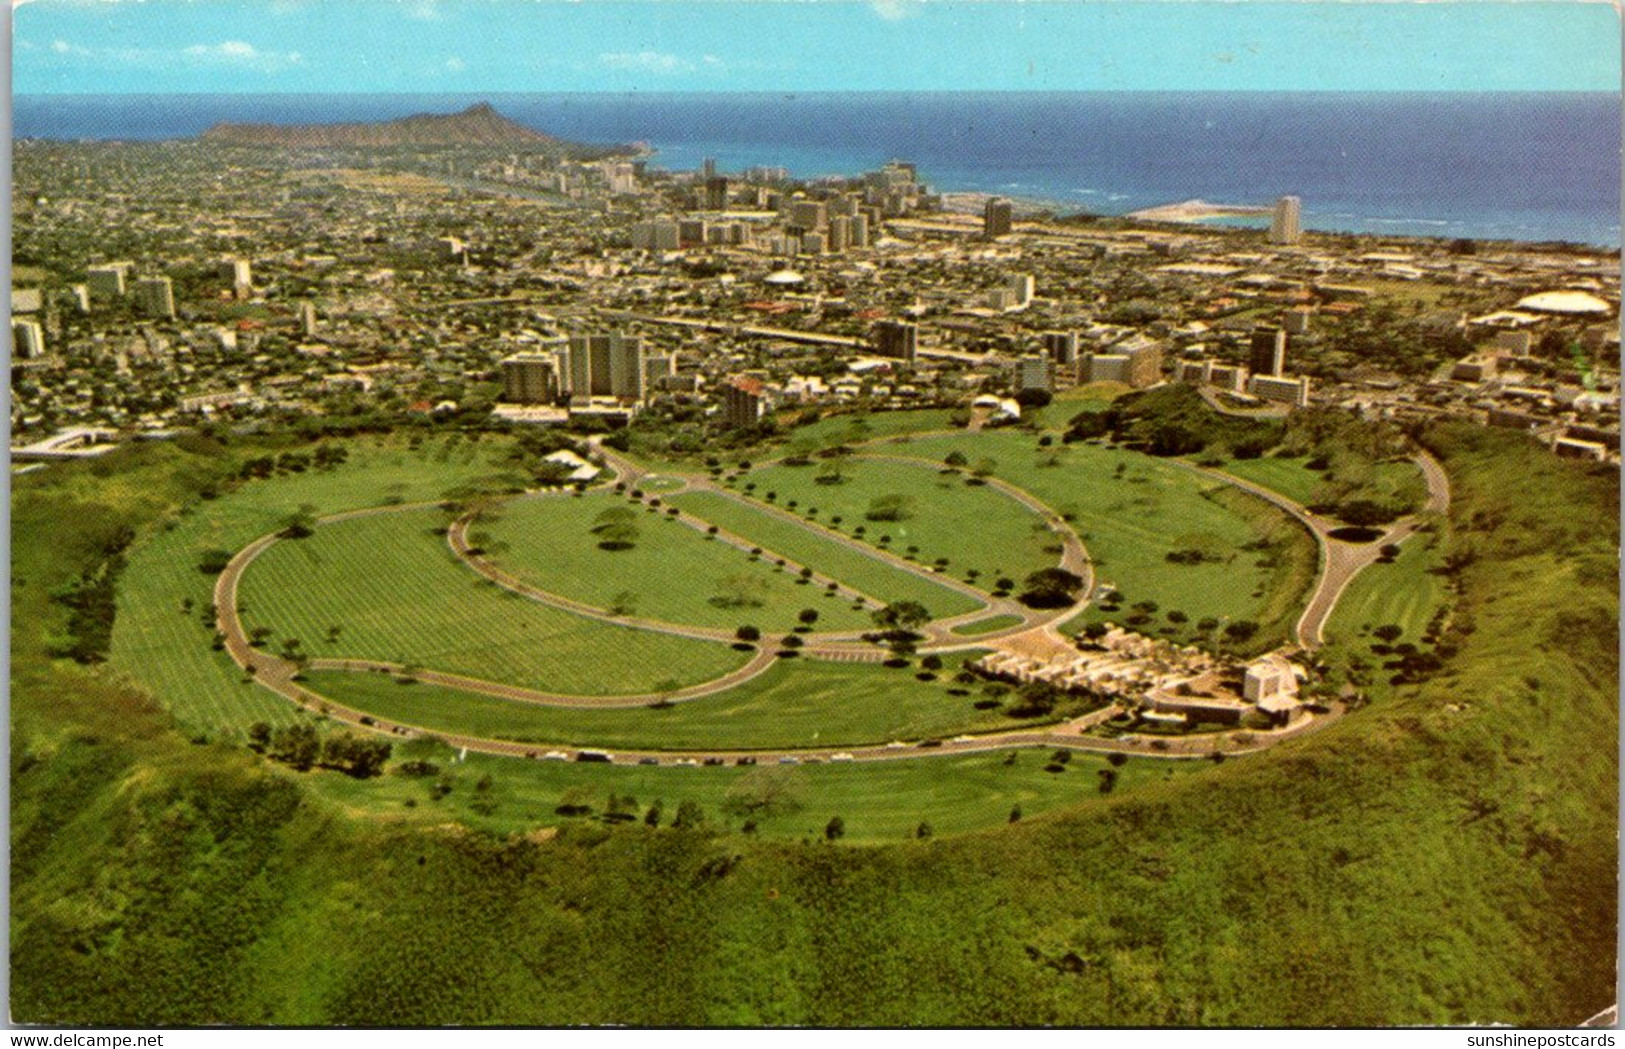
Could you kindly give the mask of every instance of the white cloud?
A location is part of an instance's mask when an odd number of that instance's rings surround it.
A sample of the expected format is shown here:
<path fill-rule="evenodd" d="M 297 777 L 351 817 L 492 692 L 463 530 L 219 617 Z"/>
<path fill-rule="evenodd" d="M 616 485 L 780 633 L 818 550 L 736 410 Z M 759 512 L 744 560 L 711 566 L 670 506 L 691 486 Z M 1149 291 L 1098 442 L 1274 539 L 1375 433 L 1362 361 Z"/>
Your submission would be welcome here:
<path fill-rule="evenodd" d="M 199 44 L 186 47 L 180 54 L 193 65 L 229 65 L 271 73 L 301 63 L 303 59 L 301 53 L 296 51 L 286 52 L 262 51 L 251 44 L 240 40 L 229 40 L 214 44 Z"/>
<path fill-rule="evenodd" d="M 870 8 L 876 15 L 884 20 L 892 22 L 900 21 L 913 14 L 916 5 L 908 0 L 870 0 Z"/>
<path fill-rule="evenodd" d="M 452 56 L 447 59 L 444 64 L 446 70 L 455 73 L 460 73 L 466 69 L 466 64 L 463 59 L 457 56 Z"/>
<path fill-rule="evenodd" d="M 417 20 L 426 21 L 433 21 L 438 20 L 443 16 L 436 0 L 411 0 L 406 7 L 407 17 Z"/>
<path fill-rule="evenodd" d="M 615 70 L 670 74 L 693 72 L 697 68 L 693 62 L 672 54 L 646 50 L 638 52 L 612 52 L 599 54 L 600 63 Z"/>
<path fill-rule="evenodd" d="M 196 44 L 177 49 L 129 48 L 93 48 L 75 44 L 59 38 L 50 43 L 51 53 L 73 64 L 101 68 L 127 68 L 165 70 L 180 66 L 195 68 L 226 67 L 250 70 L 270 74 L 301 64 L 304 56 L 298 51 L 264 51 L 245 41 L 229 40 L 213 44 Z"/>

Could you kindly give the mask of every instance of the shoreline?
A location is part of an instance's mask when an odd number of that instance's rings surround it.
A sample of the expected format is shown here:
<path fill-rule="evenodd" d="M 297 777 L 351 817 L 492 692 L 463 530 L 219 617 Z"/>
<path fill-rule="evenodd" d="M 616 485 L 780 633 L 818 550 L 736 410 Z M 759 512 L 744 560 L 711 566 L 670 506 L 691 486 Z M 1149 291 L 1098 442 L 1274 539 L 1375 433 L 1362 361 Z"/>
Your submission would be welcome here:
<path fill-rule="evenodd" d="M 1158 205 L 1125 213 L 1122 218 L 1138 221 L 1170 222 L 1188 224 L 1203 224 L 1213 220 L 1231 218 L 1252 218 L 1272 215 L 1273 207 L 1261 205 L 1238 205 L 1214 203 L 1197 198 L 1189 200 Z"/>

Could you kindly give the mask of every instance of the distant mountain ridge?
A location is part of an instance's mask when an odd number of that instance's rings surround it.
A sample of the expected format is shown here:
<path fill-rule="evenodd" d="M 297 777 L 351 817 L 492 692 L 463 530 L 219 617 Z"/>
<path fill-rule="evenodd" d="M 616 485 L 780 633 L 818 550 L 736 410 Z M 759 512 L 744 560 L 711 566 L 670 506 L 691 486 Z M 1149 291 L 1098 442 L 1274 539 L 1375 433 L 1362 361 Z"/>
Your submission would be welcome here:
<path fill-rule="evenodd" d="M 497 112 L 488 102 L 481 102 L 455 114 L 418 114 L 384 122 L 316 124 L 215 124 L 200 136 L 205 141 L 236 145 L 287 148 L 351 148 L 417 146 L 441 146 L 556 147 L 563 150 L 596 149 L 561 140 L 508 119 Z"/>

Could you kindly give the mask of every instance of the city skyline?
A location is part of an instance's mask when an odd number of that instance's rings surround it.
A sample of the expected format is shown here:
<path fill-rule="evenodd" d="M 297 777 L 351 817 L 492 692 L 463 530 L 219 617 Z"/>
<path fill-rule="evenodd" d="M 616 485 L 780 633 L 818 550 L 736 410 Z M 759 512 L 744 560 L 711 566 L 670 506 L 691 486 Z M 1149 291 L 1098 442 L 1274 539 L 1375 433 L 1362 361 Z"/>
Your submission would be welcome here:
<path fill-rule="evenodd" d="M 262 0 L 200 5 L 171 0 L 25 0 L 14 8 L 13 89 L 17 94 L 476 91 L 802 91 L 971 90 L 986 91 L 1617 91 L 1621 79 L 1617 13 L 1610 5 L 1583 3 L 1360 4 L 1304 3 L 969 3 L 946 0 L 876 0 L 870 3 L 565 3 L 548 0 L 501 0 L 475 5 L 436 0 L 320 5 L 303 0 Z M 976 61 L 966 62 L 965 40 L 978 41 Z"/>

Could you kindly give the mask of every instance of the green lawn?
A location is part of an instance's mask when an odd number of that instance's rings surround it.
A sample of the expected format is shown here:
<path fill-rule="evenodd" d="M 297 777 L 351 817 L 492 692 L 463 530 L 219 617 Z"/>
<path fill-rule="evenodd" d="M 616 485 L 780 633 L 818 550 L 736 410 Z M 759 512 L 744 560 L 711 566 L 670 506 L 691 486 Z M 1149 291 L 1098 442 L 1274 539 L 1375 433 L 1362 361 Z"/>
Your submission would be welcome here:
<path fill-rule="evenodd" d="M 936 681 L 922 682 L 910 670 L 806 660 L 783 660 L 758 677 L 723 693 L 659 708 L 589 709 L 547 707 L 423 684 L 402 685 L 385 675 L 319 671 L 305 675 L 311 688 L 353 708 L 439 732 L 527 742 L 648 749 L 755 749 L 854 745 L 947 736 L 1025 724 L 992 711 L 976 711 L 972 705 L 982 695 L 949 696 L 950 678 L 963 662 L 981 653 L 950 655 Z"/>
<path fill-rule="evenodd" d="M 1284 457 L 1271 456 L 1252 459 L 1231 459 L 1219 467 L 1226 472 L 1273 490 L 1302 505 L 1312 504 L 1324 490 L 1327 481 L 1324 472 L 1312 470 L 1305 465 L 1309 460 L 1304 456 Z M 1413 462 L 1407 461 L 1385 462 L 1359 467 L 1349 466 L 1344 469 L 1364 477 L 1368 472 L 1378 491 L 1398 496 L 1401 492 L 1410 494 L 1417 506 L 1424 497 L 1420 472 Z"/>
<path fill-rule="evenodd" d="M 239 593 L 245 627 L 271 626 L 277 647 L 286 637 L 298 638 L 309 655 L 376 659 L 405 663 L 566 694 L 597 695 L 654 692 L 673 682 L 684 686 L 717 677 L 741 665 L 745 657 L 727 646 L 617 626 L 558 610 L 497 587 L 456 559 L 437 530 L 447 521 L 444 512 L 434 508 L 373 515 L 321 525 L 310 538 L 277 542 L 246 570 Z M 335 640 L 328 633 L 335 624 L 341 631 Z"/>
<path fill-rule="evenodd" d="M 1418 644 L 1434 613 L 1446 597 L 1446 580 L 1437 571 L 1443 563 L 1443 553 L 1437 535 L 1421 533 L 1401 544 L 1399 555 L 1392 564 L 1375 563 L 1363 570 L 1343 592 L 1324 629 L 1325 639 L 1330 643 L 1359 644 L 1372 628 L 1392 624 L 1403 628 L 1402 640 Z"/>
<path fill-rule="evenodd" d="M 979 636 L 1010 628 L 1019 625 L 1023 620 L 1020 616 L 1006 614 L 989 617 L 960 625 L 953 628 L 952 633 L 963 636 Z"/>
<path fill-rule="evenodd" d="M 796 628 L 801 611 L 814 608 L 819 614 L 816 631 L 864 630 L 872 627 L 870 617 L 815 585 L 803 584 L 785 570 L 661 515 L 639 511 L 637 540 L 631 550 L 601 550 L 592 529 L 598 516 L 611 507 L 629 507 L 628 500 L 606 493 L 593 493 L 577 498 L 547 496 L 514 500 L 472 529 L 495 562 L 535 586 L 604 609 L 623 607 L 636 617 L 730 629 L 749 624 L 776 634 Z"/>
<path fill-rule="evenodd" d="M 347 442 L 349 461 L 329 471 L 309 471 L 248 482 L 216 499 L 199 502 L 136 542 L 120 584 L 110 663 L 161 700 L 185 724 L 196 727 L 236 729 L 259 719 L 282 724 L 299 716 L 290 704 L 257 688 L 243 685 L 240 670 L 222 653 L 211 651 L 212 620 L 205 626 L 205 613 L 211 604 L 214 577 L 198 570 L 199 556 L 208 549 L 235 550 L 278 527 L 303 505 L 320 515 L 396 501 L 413 502 L 438 499 L 452 487 L 503 474 L 509 442 L 490 439 L 476 443 L 460 439 L 430 439 L 415 451 L 400 439 Z M 112 499 L 122 478 L 113 478 L 104 497 Z M 181 609 L 190 600 L 190 613 Z"/>
<path fill-rule="evenodd" d="M 860 412 L 837 414 L 791 430 L 768 453 L 759 453 L 755 458 L 762 459 L 772 455 L 808 454 L 839 445 L 854 445 L 900 435 L 951 429 L 951 411 L 946 409 L 926 409 L 922 410 L 876 412 Z"/>
<path fill-rule="evenodd" d="M 969 596 L 907 572 L 829 537 L 733 498 L 714 492 L 691 492 L 672 497 L 670 503 L 761 546 L 764 550 L 793 560 L 885 603 L 909 600 L 921 602 L 937 619 L 973 611 L 980 605 Z"/>
<path fill-rule="evenodd" d="M 948 571 L 962 580 L 970 568 L 979 571 L 978 585 L 989 590 L 997 577 L 1008 576 L 1019 582 L 1030 573 L 1059 563 L 1060 543 L 1040 515 L 990 485 L 967 486 L 967 474 L 941 474 L 935 469 L 908 463 L 861 458 L 840 462 L 841 483 L 821 484 L 818 480 L 823 464 L 804 466 L 777 465 L 749 472 L 737 482 L 737 491 L 756 485 L 749 494 L 759 500 L 775 494 L 776 505 L 803 515 L 817 510 L 814 520 L 873 545 L 928 565 L 946 557 Z M 894 522 L 868 519 L 888 499 L 902 499 L 903 518 Z"/>
<path fill-rule="evenodd" d="M 879 844 L 913 839 L 922 821 L 938 836 L 1006 824 L 1015 808 L 1028 820 L 1049 810 L 1100 799 L 1098 771 L 1108 766 L 1103 758 L 1076 752 L 1062 773 L 1044 771 L 1051 749 L 1025 749 L 970 755 L 929 755 L 917 760 L 787 766 L 657 767 L 504 759 L 471 753 L 458 763 L 447 748 L 416 744 L 429 752 L 454 788 L 445 798 L 433 799 L 429 781 L 391 776 L 363 783 L 333 774 L 307 778 L 313 790 L 345 805 L 394 812 L 394 818 L 439 825 L 451 819 L 499 833 L 526 832 L 540 826 L 567 826 L 588 822 L 559 815 L 555 809 L 566 796 L 601 814 L 609 794 L 636 799 L 640 818 L 658 798 L 668 824 L 681 800 L 700 804 L 708 827 L 738 830 L 748 818 L 755 821 L 754 834 L 770 838 L 820 837 L 831 816 L 843 815 L 847 842 Z M 1118 770 L 1117 792 L 1157 791 L 1158 785 L 1211 771 L 1210 763 L 1134 758 Z M 739 811 L 739 801 L 783 798 L 774 809 L 749 815 Z M 482 779 L 491 784 L 483 793 L 475 789 Z"/>
<path fill-rule="evenodd" d="M 1192 639 L 1194 625 L 1205 618 L 1257 621 L 1264 625 L 1259 639 L 1285 638 L 1302 607 L 1303 593 L 1313 577 L 1317 557 L 1313 541 L 1290 517 L 1266 502 L 1172 464 L 1142 454 L 1082 443 L 1039 448 L 1033 435 L 1003 431 L 958 437 L 935 436 L 887 446 L 888 454 L 909 455 L 937 462 L 956 450 L 972 461 L 993 459 L 995 475 L 1024 489 L 1070 519 L 1095 563 L 1098 581 L 1115 586 L 1124 597 L 1124 608 L 1113 614 L 1093 608 L 1075 626 L 1101 617 L 1123 622 L 1137 602 L 1154 601 L 1159 609 L 1137 629 L 1182 640 Z M 1168 553 L 1196 549 L 1210 559 L 1197 564 L 1171 563 Z M 1178 610 L 1188 617 L 1183 627 L 1167 621 L 1167 613 Z M 1242 545 L 1263 539 L 1272 541 L 1270 549 L 1244 550 Z"/>

